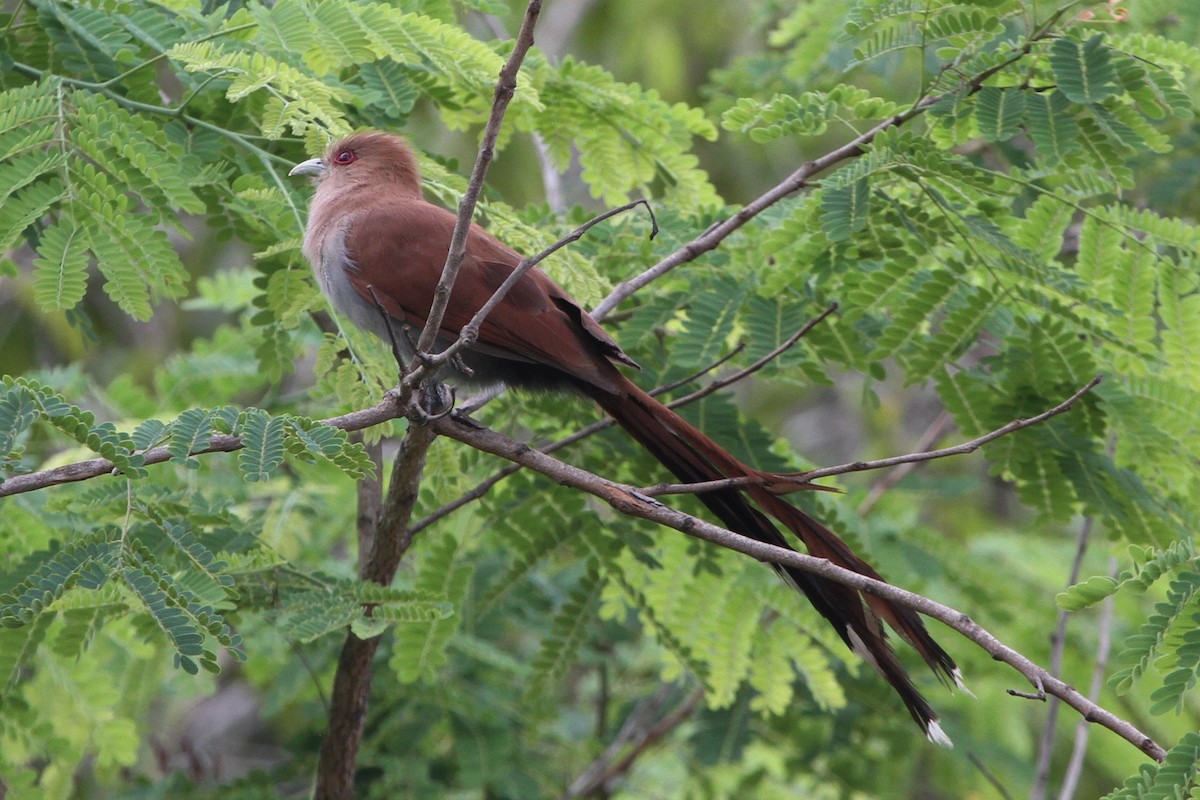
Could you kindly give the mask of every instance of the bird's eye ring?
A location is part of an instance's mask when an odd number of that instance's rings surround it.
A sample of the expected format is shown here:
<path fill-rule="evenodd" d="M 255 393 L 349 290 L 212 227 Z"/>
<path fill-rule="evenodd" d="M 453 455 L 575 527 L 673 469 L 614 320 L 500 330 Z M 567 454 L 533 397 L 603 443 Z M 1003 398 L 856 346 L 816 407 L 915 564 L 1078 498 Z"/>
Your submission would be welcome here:
<path fill-rule="evenodd" d="M 342 150 L 335 155 L 334 160 L 335 163 L 341 165 L 346 165 L 354 162 L 358 158 L 353 150 Z"/>

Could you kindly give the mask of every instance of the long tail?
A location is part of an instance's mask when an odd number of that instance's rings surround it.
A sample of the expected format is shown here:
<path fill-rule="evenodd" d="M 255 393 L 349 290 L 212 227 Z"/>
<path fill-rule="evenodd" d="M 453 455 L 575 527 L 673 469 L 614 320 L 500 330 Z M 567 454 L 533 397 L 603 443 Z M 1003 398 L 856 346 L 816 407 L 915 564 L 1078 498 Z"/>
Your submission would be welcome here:
<path fill-rule="evenodd" d="M 951 743 L 938 722 L 937 714 L 914 686 L 886 638 L 883 619 L 915 648 L 939 678 L 962 687 L 961 675 L 952 658 L 932 639 L 919 615 L 905 607 L 795 568 L 773 565 L 790 584 L 803 591 L 815 608 L 829 621 L 852 650 L 877 669 L 903 700 L 913 718 L 931 741 L 949 747 Z M 770 477 L 747 466 L 687 422 L 622 376 L 620 392 L 612 393 L 581 383 L 581 388 L 681 481 L 689 483 L 747 476 Z M 802 541 L 811 554 L 858 573 L 882 581 L 882 577 L 834 533 L 762 485 L 748 485 L 741 488 L 706 492 L 696 495 L 729 529 L 763 542 L 790 549 L 786 539 L 766 515 L 783 524 Z"/>

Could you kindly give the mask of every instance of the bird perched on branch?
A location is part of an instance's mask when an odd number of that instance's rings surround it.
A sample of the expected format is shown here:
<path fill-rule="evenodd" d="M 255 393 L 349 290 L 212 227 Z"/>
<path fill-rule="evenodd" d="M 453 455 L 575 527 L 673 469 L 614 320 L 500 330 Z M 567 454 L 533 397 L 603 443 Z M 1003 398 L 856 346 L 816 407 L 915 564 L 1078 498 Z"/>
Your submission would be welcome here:
<path fill-rule="evenodd" d="M 750 477 L 746 485 L 698 493 L 698 498 L 732 531 L 780 547 L 790 547 L 772 518 L 798 537 L 811 554 L 870 578 L 883 579 L 830 530 L 780 497 L 784 480 L 749 467 L 626 378 L 616 365 L 638 366 L 582 307 L 544 273 L 535 269 L 523 275 L 482 323 L 478 338 L 442 371 L 450 382 L 572 393 L 589 397 L 681 481 L 688 483 Z M 303 246 L 322 290 L 338 312 L 387 341 L 404 326 L 420 329 L 425 325 L 450 246 L 456 215 L 424 200 L 416 159 L 403 139 L 385 132 L 358 133 L 331 145 L 323 156 L 300 163 L 291 172 L 317 178 Z M 954 660 L 932 639 L 919 615 L 911 609 L 798 569 L 775 565 L 777 572 L 806 595 L 852 650 L 876 668 L 899 695 L 929 740 L 950 746 L 934 711 L 914 686 L 886 638 L 884 621 L 910 643 L 939 677 L 962 685 Z M 523 257 L 474 224 L 434 349 L 443 350 L 521 262 Z M 396 337 L 398 346 L 412 350 L 403 337 Z"/>

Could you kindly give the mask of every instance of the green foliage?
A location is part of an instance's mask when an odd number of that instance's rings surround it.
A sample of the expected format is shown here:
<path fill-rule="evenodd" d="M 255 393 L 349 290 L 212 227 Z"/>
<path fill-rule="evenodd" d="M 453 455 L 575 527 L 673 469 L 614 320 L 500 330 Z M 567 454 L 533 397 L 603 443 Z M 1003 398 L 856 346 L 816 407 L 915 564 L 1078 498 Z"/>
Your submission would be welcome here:
<path fill-rule="evenodd" d="M 99 457 L 116 474 L 0 499 L 0 775 L 13 796 L 237 797 L 272 797 L 306 785 L 342 636 L 382 641 L 358 774 L 361 797 L 557 797 L 626 724 L 703 688 L 705 700 L 603 790 L 613 796 L 786 797 L 975 796 L 983 783 L 970 763 L 918 748 L 906 714 L 809 606 L 759 563 L 630 521 L 528 473 L 476 490 L 498 468 L 495 459 L 440 441 L 430 453 L 414 519 L 468 495 L 471 501 L 417 534 L 392 587 L 356 580 L 357 481 L 377 473 L 367 445 L 318 419 L 375 404 L 397 375 L 391 354 L 325 311 L 300 247 L 309 188 L 285 177 L 290 166 L 347 131 L 378 126 L 411 135 L 430 197 L 453 208 L 509 43 L 482 39 L 462 10 L 481 9 L 515 30 L 520 9 L 496 2 L 304 0 L 226 4 L 26 0 L 0 13 L 0 360 L 0 481 Z M 745 461 L 770 471 L 906 451 L 931 407 L 947 411 L 964 439 L 1049 410 L 1099 374 L 1105 381 L 1062 415 L 987 443 L 981 456 L 926 466 L 880 496 L 854 477 L 838 479 L 845 496 L 799 498 L 892 580 L 974 615 L 1022 652 L 1040 653 L 1057 607 L 1078 613 L 1111 598 L 1119 621 L 1110 690 L 1172 750 L 1163 767 L 1145 767 L 1109 797 L 1181 797 L 1195 781 L 1200 574 L 1191 535 L 1200 516 L 1200 231 L 1195 223 L 1200 16 L 1189 6 L 1154 0 L 1119 22 L 1021 0 L 848 0 L 842 3 L 690 4 L 654 10 L 620 0 L 597 8 L 577 39 L 608 42 L 611 71 L 577 55 L 530 54 L 519 77 L 480 218 L 519 251 L 537 252 L 592 213 L 504 204 L 534 191 L 529 142 L 603 204 L 651 197 L 663 232 L 652 242 L 640 217 L 599 225 L 546 269 L 584 304 L 672 253 L 810 160 L 836 152 L 836 164 L 744 224 L 716 250 L 654 282 L 613 314 L 613 336 L 643 365 L 642 386 L 681 380 L 733 353 L 723 370 L 746 368 L 834 302 L 838 312 L 757 373 L 755 391 L 710 397 L 680 412 Z M 251 685 L 291 762 L 219 787 L 155 771 L 160 719 L 181 717 L 230 660 L 221 685 Z M 918 676 L 951 734 L 1019 794 L 1041 718 L 1012 722 L 1011 675 L 942 632 L 980 699 L 948 699 Z M 591 418 L 576 399 L 498 397 L 479 417 L 534 442 L 558 440 Z M 604 432 L 561 455 L 613 479 L 646 486 L 666 476 L 628 437 Z M 1134 749 L 1095 735 L 1083 781 L 1096 797 L 1137 769 Z M 1062 592 L 1070 526 L 1092 519 L 1094 551 L 1124 559 L 1112 578 L 1098 558 L 1079 583 Z M 1073 623 L 1064 675 L 1088 675 L 1096 633 Z M 828 437 L 798 453 L 775 432 L 800 429 Z M 676 53 L 679 68 L 639 74 L 636 64 Z M 838 402 L 816 425 L 795 409 Z M 730 20 L 748 51 L 730 58 Z M 369 443 L 395 433 L 389 423 L 362 432 Z"/>
<path fill-rule="evenodd" d="M 1143 766 L 1139 775 L 1127 780 L 1123 787 L 1105 796 L 1102 800 L 1157 800 L 1184 796 L 1185 792 L 1194 793 L 1194 783 L 1200 758 L 1200 734 L 1188 733 L 1169 751 L 1163 764 Z"/>
<path fill-rule="evenodd" d="M 429 683 L 437 681 L 440 671 L 448 661 L 446 649 L 460 622 L 458 617 L 440 616 L 416 621 L 397 630 L 389 666 L 401 682 L 410 683 L 420 680 Z M 453 538 L 447 537 L 424 558 L 413 584 L 417 591 L 444 598 L 456 607 L 463 602 L 472 570 L 470 564 L 455 562 L 460 546 Z"/>
<path fill-rule="evenodd" d="M 816 136 L 825 133 L 830 121 L 839 121 L 848 125 L 854 120 L 872 120 L 893 116 L 899 109 L 897 104 L 871 94 L 863 88 L 841 84 L 826 92 L 808 92 L 796 98 L 778 93 L 766 104 L 753 98 L 743 98 L 722 116 L 722 126 L 729 130 L 749 133 L 751 139 L 757 142 L 765 142 L 785 136 L 800 135 Z"/>
<path fill-rule="evenodd" d="M 1049 61 L 1059 89 L 1070 101 L 1086 105 L 1098 103 L 1112 96 L 1116 91 L 1116 74 L 1110 59 L 1109 50 L 1103 43 L 1103 34 L 1097 34 L 1082 42 L 1066 36 L 1054 40 L 1049 52 Z"/>

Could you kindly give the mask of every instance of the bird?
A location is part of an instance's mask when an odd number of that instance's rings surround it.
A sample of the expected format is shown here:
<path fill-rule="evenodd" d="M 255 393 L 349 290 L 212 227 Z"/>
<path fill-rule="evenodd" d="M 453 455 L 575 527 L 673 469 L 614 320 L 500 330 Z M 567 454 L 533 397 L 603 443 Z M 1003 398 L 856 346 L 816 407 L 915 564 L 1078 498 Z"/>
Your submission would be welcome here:
<path fill-rule="evenodd" d="M 493 392 L 505 386 L 519 391 L 568 393 L 589 398 L 684 484 L 743 477 L 749 482 L 696 495 L 729 530 L 775 546 L 792 549 L 776 522 L 794 534 L 812 555 L 867 577 L 884 579 L 833 532 L 781 496 L 778 477 L 749 467 L 638 386 L 618 368 L 638 366 L 587 311 L 542 270 L 526 271 L 483 322 L 476 340 L 447 363 L 438 377 L 452 384 Z M 321 156 L 297 163 L 290 174 L 313 177 L 315 184 L 302 246 L 319 286 L 336 312 L 411 356 L 415 347 L 395 330 L 424 328 L 449 249 L 457 215 L 424 199 L 417 160 L 406 138 L 371 129 L 334 141 Z M 933 708 L 915 686 L 887 638 L 884 621 L 914 648 L 940 680 L 964 689 L 960 669 L 929 633 L 919 615 L 909 608 L 791 566 L 771 565 L 789 583 L 802 592 L 852 651 L 874 667 L 892 687 L 929 741 L 947 747 L 953 746 Z M 433 350 L 443 350 L 521 262 L 522 256 L 474 223 L 466 238 L 466 250 Z"/>

